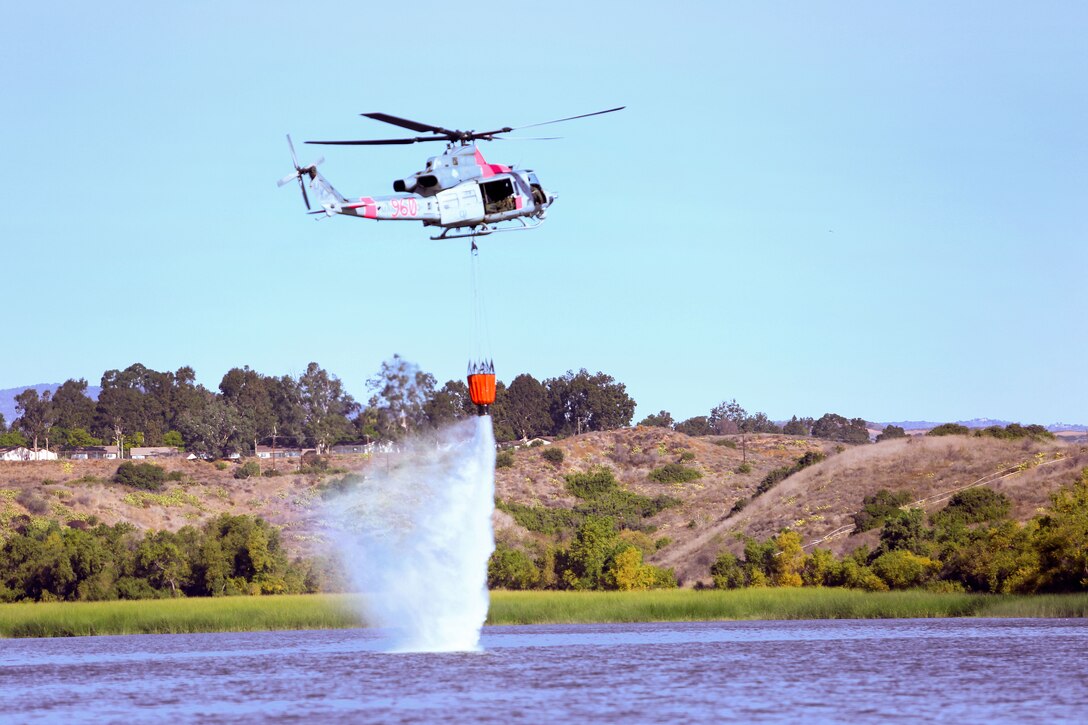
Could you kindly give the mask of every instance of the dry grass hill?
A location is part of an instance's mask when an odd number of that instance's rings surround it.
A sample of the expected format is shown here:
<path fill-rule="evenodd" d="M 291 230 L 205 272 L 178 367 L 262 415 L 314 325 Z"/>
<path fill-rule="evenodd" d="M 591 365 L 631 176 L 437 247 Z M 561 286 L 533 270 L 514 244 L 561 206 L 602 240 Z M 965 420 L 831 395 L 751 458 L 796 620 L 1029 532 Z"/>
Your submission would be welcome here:
<path fill-rule="evenodd" d="M 820 545 L 841 552 L 874 542 L 876 534 L 849 535 L 853 513 L 861 508 L 863 498 L 880 489 L 907 490 L 930 511 L 944 505 L 938 496 L 981 481 L 1013 499 L 1015 516 L 1025 521 L 1047 502 L 1049 494 L 1072 481 L 1088 463 L 1088 446 L 1063 442 L 1008 441 L 963 436 L 913 437 L 854 447 L 808 438 L 768 435 L 693 438 L 662 428 L 638 427 L 573 437 L 542 446 L 515 449 L 512 465 L 496 470 L 496 495 L 503 502 L 553 508 L 570 508 L 579 502 L 565 488 L 565 476 L 601 465 L 611 467 L 622 488 L 651 497 L 666 494 L 680 501 L 647 520 L 654 539 L 669 541 L 649 558 L 652 563 L 674 567 L 685 586 L 708 580 L 708 567 L 721 549 L 741 550 L 745 537 L 767 538 L 786 526 L 799 531 L 806 543 L 840 532 Z M 161 463 L 180 480 L 168 482 L 160 493 L 145 493 L 109 482 L 118 464 L 108 461 L 0 463 L 0 538 L 29 520 L 55 519 L 66 525 L 93 517 L 110 524 L 125 520 L 143 529 L 174 529 L 200 523 L 223 512 L 257 514 L 282 527 L 285 544 L 295 553 L 306 554 L 319 550 L 321 488 L 341 474 L 286 474 L 273 477 L 234 478 L 234 464 L 221 471 L 212 463 L 169 460 Z M 761 495 L 752 497 L 760 481 L 773 469 L 789 466 L 808 451 L 822 451 L 828 458 L 791 476 Z M 515 545 L 545 538 L 518 526 L 510 515 L 496 511 L 495 520 L 498 538 Z M 685 483 L 655 483 L 648 476 L 656 467 L 681 461 L 703 475 Z M 345 456 L 333 459 L 333 467 L 364 469 L 386 462 Z M 564 452 L 561 464 L 550 463 L 542 454 L 551 448 Z M 730 514 L 738 499 L 752 498 L 744 510 Z"/>
<path fill-rule="evenodd" d="M 665 493 L 681 499 L 681 504 L 653 516 L 654 537 L 666 537 L 672 541 L 650 557 L 652 563 L 673 567 L 686 585 L 709 580 L 708 568 L 722 548 L 740 552 L 746 537 L 768 538 L 786 526 L 798 531 L 808 544 L 839 531 L 838 535 L 819 544 L 839 553 L 876 542 L 877 532 L 849 536 L 853 513 L 860 509 L 864 498 L 883 488 L 908 491 L 929 511 L 941 508 L 951 491 L 980 482 L 1008 495 L 1014 503 L 1014 515 L 1021 520 L 1030 519 L 1056 489 L 1071 483 L 1088 462 L 1088 446 L 1060 442 L 1008 441 L 967 436 L 913 437 L 854 447 L 814 439 L 779 435 L 753 435 L 743 445 L 739 436 L 691 438 L 666 429 L 639 427 L 576 437 L 552 443 L 566 454 L 560 468 L 542 459 L 543 447 L 518 450 L 512 466 L 497 472 L 497 497 L 508 501 L 552 507 L 571 507 L 577 500 L 564 489 L 564 475 L 599 465 L 611 466 L 626 489 L 649 496 Z M 824 452 L 828 458 L 789 477 L 730 516 L 737 499 L 752 497 L 760 481 L 773 469 L 789 465 L 813 449 Z M 647 478 L 653 468 L 685 458 L 695 457 L 684 464 L 700 470 L 702 477 L 686 483 L 658 484 Z M 500 535 L 512 540 L 532 537 L 505 515 L 499 523 Z M 745 457 L 752 470 L 740 474 Z"/>

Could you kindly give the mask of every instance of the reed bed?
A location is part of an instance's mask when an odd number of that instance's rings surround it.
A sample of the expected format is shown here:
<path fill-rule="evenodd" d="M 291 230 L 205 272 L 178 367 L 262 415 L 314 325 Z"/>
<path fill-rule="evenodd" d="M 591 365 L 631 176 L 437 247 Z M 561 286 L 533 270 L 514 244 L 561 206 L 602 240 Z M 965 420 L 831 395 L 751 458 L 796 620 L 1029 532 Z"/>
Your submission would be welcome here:
<path fill-rule="evenodd" d="M 350 606 L 350 597 L 343 595 L 285 595 L 283 596 L 163 599 L 155 600 L 59 603 L 21 603 L 0 605 L 0 637 L 44 637 L 116 634 L 176 634 L 181 633 L 345 628 L 359 626 L 359 619 Z"/>
<path fill-rule="evenodd" d="M 941 594 L 918 591 L 876 593 L 830 588 L 796 589 L 754 588 L 735 590 L 664 590 L 641 592 L 493 592 L 489 620 L 493 624 L 512 624 L 673 621 L 886 618 L 920 618 L 977 616 L 987 605 L 988 597 L 968 594 Z"/>
<path fill-rule="evenodd" d="M 488 624 L 503 625 L 739 620 L 920 618 L 949 617 L 1088 618 L 1088 594 L 1003 596 L 915 591 L 871 593 L 862 591 L 825 588 L 783 589 L 761 588 L 723 591 L 665 590 L 641 592 L 492 592 Z M 363 626 L 352 603 L 355 595 L 294 595 L 280 596 L 176 599 L 73 603 L 25 603 L 0 605 L 0 637 L 42 637 L 127 634 L 149 634 L 349 628 Z"/>

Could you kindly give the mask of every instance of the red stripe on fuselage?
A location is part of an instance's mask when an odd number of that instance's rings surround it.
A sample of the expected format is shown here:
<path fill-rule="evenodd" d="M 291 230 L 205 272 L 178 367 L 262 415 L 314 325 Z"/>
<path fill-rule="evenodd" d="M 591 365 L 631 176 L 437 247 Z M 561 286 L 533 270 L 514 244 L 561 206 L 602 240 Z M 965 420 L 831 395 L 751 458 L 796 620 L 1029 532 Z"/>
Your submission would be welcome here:
<path fill-rule="evenodd" d="M 499 173 L 507 173 L 511 171 L 510 167 L 499 164 L 488 164 L 480 151 L 476 148 L 475 153 L 475 161 L 481 169 L 481 174 L 483 178 L 488 178 Z"/>

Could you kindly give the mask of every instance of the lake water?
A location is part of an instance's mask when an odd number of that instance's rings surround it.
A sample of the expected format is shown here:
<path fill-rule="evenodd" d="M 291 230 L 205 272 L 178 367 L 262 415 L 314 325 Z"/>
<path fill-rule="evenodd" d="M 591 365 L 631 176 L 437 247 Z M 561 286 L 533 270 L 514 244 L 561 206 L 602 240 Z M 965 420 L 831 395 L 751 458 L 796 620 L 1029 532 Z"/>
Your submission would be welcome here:
<path fill-rule="evenodd" d="M 938 719 L 960 722 L 1088 720 L 1088 624 L 1083 620 L 1021 620 L 947 619 L 690 623 L 485 627 L 481 653 L 393 654 L 382 652 L 376 632 L 361 630 L 0 640 L 0 721 L 128 722 L 253 721 L 270 719 L 355 722 L 514 721 L 559 723 L 587 721 L 660 722 L 746 720 L 868 721 Z"/>

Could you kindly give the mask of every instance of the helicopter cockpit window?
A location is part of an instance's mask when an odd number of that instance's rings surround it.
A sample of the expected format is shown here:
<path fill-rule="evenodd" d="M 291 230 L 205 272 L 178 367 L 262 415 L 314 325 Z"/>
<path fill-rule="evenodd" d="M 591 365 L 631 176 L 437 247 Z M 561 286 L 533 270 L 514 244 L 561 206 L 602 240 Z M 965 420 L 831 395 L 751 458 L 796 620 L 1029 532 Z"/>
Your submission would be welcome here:
<path fill-rule="evenodd" d="M 485 206 L 485 213 L 489 214 L 515 210 L 514 188 L 510 178 L 503 178 L 480 184 Z"/>

